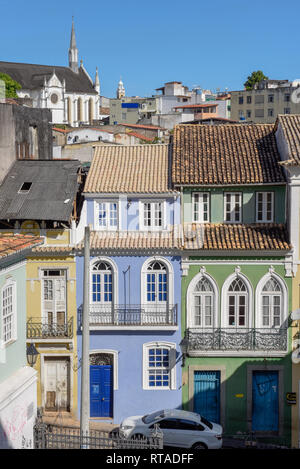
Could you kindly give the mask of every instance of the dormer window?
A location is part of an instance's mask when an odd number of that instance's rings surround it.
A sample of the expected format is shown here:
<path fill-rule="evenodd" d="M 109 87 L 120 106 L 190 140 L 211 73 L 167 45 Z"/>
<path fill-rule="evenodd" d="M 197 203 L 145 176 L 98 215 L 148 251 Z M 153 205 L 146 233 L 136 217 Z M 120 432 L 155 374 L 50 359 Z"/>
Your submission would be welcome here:
<path fill-rule="evenodd" d="M 274 204 L 273 200 L 274 198 L 274 193 L 272 192 L 257 192 L 256 195 L 256 221 L 258 222 L 262 222 L 269 223 L 273 222 L 273 218 Z"/>
<path fill-rule="evenodd" d="M 32 182 L 24 182 L 19 190 L 19 193 L 27 193 L 29 192 L 32 185 Z"/>
<path fill-rule="evenodd" d="M 141 205 L 142 208 L 141 213 L 141 229 L 148 230 L 160 230 L 164 228 L 165 220 L 164 214 L 165 210 L 164 202 L 160 201 L 144 201 Z"/>
<path fill-rule="evenodd" d="M 224 206 L 225 218 L 225 222 L 230 223 L 241 223 L 242 219 L 242 194 L 237 192 L 232 192 L 234 193 L 225 193 L 224 196 Z"/>
<path fill-rule="evenodd" d="M 96 227 L 101 230 L 117 230 L 119 222 L 118 223 L 119 218 L 118 211 L 118 201 L 101 201 L 96 203 L 96 209 L 95 213 Z"/>

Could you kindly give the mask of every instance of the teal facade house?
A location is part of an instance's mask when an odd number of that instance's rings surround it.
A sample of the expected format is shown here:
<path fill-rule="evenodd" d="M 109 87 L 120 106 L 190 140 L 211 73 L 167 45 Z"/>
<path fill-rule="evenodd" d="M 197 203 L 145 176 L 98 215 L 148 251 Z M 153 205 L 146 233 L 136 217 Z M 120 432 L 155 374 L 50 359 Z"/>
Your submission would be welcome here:
<path fill-rule="evenodd" d="M 182 238 L 179 226 L 180 218 L 180 195 L 170 186 L 169 146 L 159 145 L 105 146 L 97 147 L 84 189 L 87 218 L 87 223 L 91 226 L 90 247 L 90 303 L 89 308 L 90 330 L 90 417 L 120 423 L 126 416 L 143 415 L 164 408 L 182 408 L 181 389 L 180 332 L 181 316 L 181 258 Z M 77 258 L 78 356 L 80 360 L 82 346 L 81 323 L 81 306 L 83 302 L 83 252 L 79 252 Z M 79 368 L 79 387 L 81 381 Z"/>
<path fill-rule="evenodd" d="M 34 246 L 42 242 L 41 238 L 33 238 L 32 236 L 5 234 L 0 235 L 0 293 L 1 297 L 0 308 L 0 449 L 8 449 L 33 448 L 33 426 L 35 421 L 37 406 L 36 399 L 36 372 L 27 365 L 26 350 L 26 256 Z"/>
<path fill-rule="evenodd" d="M 184 245 L 182 260 L 182 334 L 187 343 L 187 353 L 183 370 L 183 406 L 223 425 L 225 436 L 253 432 L 264 440 L 290 445 L 291 410 L 284 397 L 291 388 L 292 377 L 290 314 L 292 306 L 292 252 L 286 222 L 286 180 L 282 169 L 273 126 L 269 125 L 238 125 L 182 125 L 175 128 L 173 146 L 172 179 L 175 189 L 181 192 Z"/>

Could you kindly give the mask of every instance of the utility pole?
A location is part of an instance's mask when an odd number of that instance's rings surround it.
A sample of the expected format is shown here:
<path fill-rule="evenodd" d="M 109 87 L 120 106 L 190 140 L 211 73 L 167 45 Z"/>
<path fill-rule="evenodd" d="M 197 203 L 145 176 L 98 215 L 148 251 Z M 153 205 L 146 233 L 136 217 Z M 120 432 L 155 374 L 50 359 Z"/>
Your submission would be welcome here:
<path fill-rule="evenodd" d="M 85 442 L 85 436 L 89 436 L 90 396 L 89 398 L 90 386 L 89 363 L 89 303 L 90 281 L 89 269 L 90 265 L 90 230 L 89 226 L 85 226 L 84 247 L 84 270 L 83 301 L 82 324 L 82 359 L 81 382 L 81 398 L 80 421 L 80 429 L 83 440 L 82 448 L 88 448 L 88 446 Z"/>

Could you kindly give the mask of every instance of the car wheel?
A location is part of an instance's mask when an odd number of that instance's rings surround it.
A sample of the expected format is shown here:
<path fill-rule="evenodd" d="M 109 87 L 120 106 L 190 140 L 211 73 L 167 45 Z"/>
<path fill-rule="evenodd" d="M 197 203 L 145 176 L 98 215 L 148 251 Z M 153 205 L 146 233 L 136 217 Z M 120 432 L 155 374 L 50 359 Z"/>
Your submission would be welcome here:
<path fill-rule="evenodd" d="M 198 442 L 199 443 L 195 443 L 192 447 L 193 450 L 198 450 L 207 449 L 207 447 L 204 443 Z"/>

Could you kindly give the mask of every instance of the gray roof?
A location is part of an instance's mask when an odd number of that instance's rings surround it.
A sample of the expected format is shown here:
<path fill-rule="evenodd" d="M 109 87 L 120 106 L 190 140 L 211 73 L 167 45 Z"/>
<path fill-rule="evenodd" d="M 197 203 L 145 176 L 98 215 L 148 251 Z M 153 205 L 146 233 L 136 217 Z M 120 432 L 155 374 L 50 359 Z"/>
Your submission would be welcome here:
<path fill-rule="evenodd" d="M 0 187 L 0 219 L 5 220 L 9 219 L 14 220 L 36 220 L 61 221 L 68 222 L 72 214 L 73 204 L 78 188 L 77 173 L 80 166 L 80 162 L 76 160 L 19 160 L 14 162 Z M 24 183 L 32 183 L 28 192 L 21 192 L 20 189 Z"/>
<path fill-rule="evenodd" d="M 78 73 L 73 72 L 69 67 L 55 66 L 22 63 L 6 62 L 0 61 L 0 73 L 8 74 L 11 78 L 21 84 L 23 89 L 33 90 L 38 88 L 42 88 L 44 83 L 44 78 L 49 79 L 54 72 L 62 83 L 64 79 L 66 83 L 66 92 L 74 92 L 92 94 L 97 94 L 89 78 L 83 69 L 79 67 Z"/>

